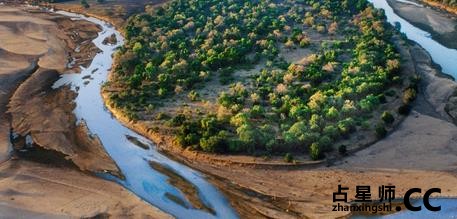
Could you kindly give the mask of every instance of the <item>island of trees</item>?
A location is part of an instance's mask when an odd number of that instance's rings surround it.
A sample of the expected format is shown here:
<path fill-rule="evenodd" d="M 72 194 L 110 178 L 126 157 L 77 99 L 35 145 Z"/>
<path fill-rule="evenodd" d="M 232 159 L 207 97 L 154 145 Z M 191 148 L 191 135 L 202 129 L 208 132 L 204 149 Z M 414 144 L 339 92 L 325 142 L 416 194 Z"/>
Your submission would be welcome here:
<path fill-rule="evenodd" d="M 400 74 L 401 59 L 393 43 L 395 30 L 386 23 L 383 12 L 374 8 L 365 0 L 287 0 L 283 1 L 199 0 L 172 0 L 168 4 L 131 17 L 125 29 L 126 42 L 116 56 L 116 64 L 112 79 L 105 87 L 110 105 L 120 110 L 132 120 L 145 122 L 152 131 L 173 135 L 176 143 L 185 148 L 213 153 L 286 154 L 285 158 L 290 161 L 293 154 L 306 153 L 312 159 L 321 159 L 326 152 L 345 153 L 355 132 L 364 132 L 381 139 L 398 119 L 409 112 L 411 101 L 415 99 L 417 78 Z"/>

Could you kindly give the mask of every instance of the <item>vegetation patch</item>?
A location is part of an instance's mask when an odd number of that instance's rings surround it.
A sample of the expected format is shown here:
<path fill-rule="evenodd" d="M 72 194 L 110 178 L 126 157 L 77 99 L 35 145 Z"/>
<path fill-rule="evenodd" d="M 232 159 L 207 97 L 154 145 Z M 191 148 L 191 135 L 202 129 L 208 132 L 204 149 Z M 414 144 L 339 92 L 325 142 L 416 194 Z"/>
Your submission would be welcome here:
<path fill-rule="evenodd" d="M 151 129 L 161 133 L 170 132 L 182 147 L 214 153 L 282 154 L 285 161 L 292 162 L 294 153 L 308 153 L 311 159 L 322 159 L 328 151 L 343 155 L 355 141 L 361 142 L 362 136 L 384 137 L 400 115 L 409 112 L 409 104 L 415 97 L 417 79 L 400 74 L 401 59 L 392 42 L 394 29 L 389 26 L 382 11 L 375 9 L 364 0 L 349 0 L 341 1 L 323 0 L 249 1 L 227 0 L 204 1 L 198 0 L 174 0 L 159 8 L 131 17 L 125 29 L 126 42 L 117 55 L 113 78 L 106 86 L 110 92 L 108 102 L 133 120 L 148 121 Z"/>

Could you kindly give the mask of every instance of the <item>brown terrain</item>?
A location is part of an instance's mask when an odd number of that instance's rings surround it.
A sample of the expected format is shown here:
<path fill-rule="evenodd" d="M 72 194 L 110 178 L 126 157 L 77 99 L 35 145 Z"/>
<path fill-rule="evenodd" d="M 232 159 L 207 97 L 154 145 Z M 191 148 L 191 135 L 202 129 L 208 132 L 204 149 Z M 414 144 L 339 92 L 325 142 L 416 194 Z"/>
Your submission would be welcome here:
<path fill-rule="evenodd" d="M 90 22 L 75 20 L 60 15 L 52 14 L 35 9 L 0 5 L 0 191 L 1 195 L 0 218 L 32 218 L 104 217 L 109 216 L 118 217 L 129 217 L 133 215 L 140 217 L 167 218 L 166 214 L 146 203 L 116 183 L 104 180 L 91 174 L 105 171 L 121 176 L 118 169 L 96 137 L 89 135 L 83 123 L 76 126 L 76 119 L 72 112 L 74 107 L 73 100 L 76 94 L 67 87 L 52 90 L 52 85 L 63 73 L 79 71 L 79 66 L 89 64 L 98 50 L 91 42 L 98 34 L 100 28 Z M 10 129 L 14 132 L 15 137 L 12 145 Z M 63 159 L 72 160 L 71 164 Z M 30 141 L 34 142 L 30 149 Z"/>
<path fill-rule="evenodd" d="M 111 0 L 107 0 L 102 3 L 99 3 L 95 0 L 89 0 L 87 1 L 90 6 L 89 8 L 82 7 L 79 0 L 72 0 L 59 3 L 55 3 L 51 6 L 59 10 L 63 10 L 82 14 L 86 14 L 90 16 L 100 18 L 107 21 L 111 23 L 117 27 L 122 27 L 126 19 L 133 14 L 143 11 L 147 8 L 148 5 L 156 6 L 168 1 L 166 0 L 117 0 L 113 1 Z"/>

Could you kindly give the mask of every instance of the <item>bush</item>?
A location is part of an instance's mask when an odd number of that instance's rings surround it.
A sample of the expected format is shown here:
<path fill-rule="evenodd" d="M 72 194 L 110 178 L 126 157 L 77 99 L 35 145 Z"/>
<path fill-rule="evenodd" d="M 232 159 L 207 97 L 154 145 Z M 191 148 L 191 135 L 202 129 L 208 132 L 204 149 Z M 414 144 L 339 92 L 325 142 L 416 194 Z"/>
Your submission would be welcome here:
<path fill-rule="evenodd" d="M 398 109 L 398 113 L 402 115 L 408 115 L 410 113 L 411 109 L 410 105 L 408 104 L 405 104 L 401 105 Z"/>
<path fill-rule="evenodd" d="M 394 121 L 395 120 L 393 116 L 390 112 L 384 111 L 381 116 L 381 119 L 387 124 L 392 124 Z"/>
<path fill-rule="evenodd" d="M 197 101 L 199 97 L 199 94 L 194 90 L 193 90 L 189 92 L 188 97 L 191 101 Z"/>
<path fill-rule="evenodd" d="M 331 146 L 333 142 L 332 141 L 330 137 L 326 136 L 322 136 L 319 140 L 318 142 L 320 146 L 322 151 L 329 151 L 331 150 Z"/>
<path fill-rule="evenodd" d="M 284 156 L 284 161 L 290 163 L 293 161 L 293 157 L 290 153 L 286 153 Z"/>
<path fill-rule="evenodd" d="M 352 118 L 348 118 L 339 122 L 338 123 L 338 128 L 340 132 L 341 136 L 346 137 L 352 132 L 355 131 L 355 123 L 353 119 Z"/>
<path fill-rule="evenodd" d="M 338 128 L 333 125 L 329 125 L 325 127 L 323 131 L 323 134 L 329 136 L 333 139 L 337 139 L 339 137 L 339 133 Z"/>
<path fill-rule="evenodd" d="M 213 152 L 211 153 L 218 152 L 223 152 L 226 150 L 227 146 L 227 133 L 224 131 L 220 131 L 217 135 L 208 137 L 209 138 L 201 138 L 200 141 L 200 147 L 201 147 L 203 151 L 208 152 Z"/>
<path fill-rule="evenodd" d="M 250 115 L 254 118 L 258 118 L 263 116 L 265 112 L 262 106 L 258 105 L 254 105 L 251 109 L 250 111 Z"/>
<path fill-rule="evenodd" d="M 174 118 L 173 118 L 170 120 L 169 121 L 170 126 L 174 126 L 174 127 L 182 125 L 186 120 L 186 119 L 185 115 L 181 114 L 176 115 Z"/>
<path fill-rule="evenodd" d="M 387 134 L 387 130 L 385 128 L 384 124 L 380 123 L 378 123 L 375 128 L 376 134 L 378 138 L 384 138 Z"/>
<path fill-rule="evenodd" d="M 310 147 L 310 156 L 312 160 L 317 160 L 321 158 L 321 149 L 319 143 L 315 143 L 317 142 L 313 143 L 312 143 Z"/>
<path fill-rule="evenodd" d="M 245 151 L 246 149 L 245 145 L 241 140 L 237 139 L 230 139 L 228 142 L 228 148 L 229 152 L 236 153 Z"/>
<path fill-rule="evenodd" d="M 367 120 L 365 120 L 361 122 L 361 128 L 364 130 L 369 130 L 371 126 L 371 122 Z"/>
<path fill-rule="evenodd" d="M 155 117 L 156 120 L 160 120 L 169 119 L 170 117 L 170 116 L 163 112 L 159 112 Z"/>
<path fill-rule="evenodd" d="M 90 6 L 87 1 L 88 0 L 81 0 L 80 3 L 84 8 L 89 8 Z"/>
<path fill-rule="evenodd" d="M 415 101 L 416 95 L 416 90 L 415 90 L 412 88 L 408 88 L 403 92 L 403 96 L 402 99 L 404 104 L 408 104 L 412 102 L 414 99 Z"/>

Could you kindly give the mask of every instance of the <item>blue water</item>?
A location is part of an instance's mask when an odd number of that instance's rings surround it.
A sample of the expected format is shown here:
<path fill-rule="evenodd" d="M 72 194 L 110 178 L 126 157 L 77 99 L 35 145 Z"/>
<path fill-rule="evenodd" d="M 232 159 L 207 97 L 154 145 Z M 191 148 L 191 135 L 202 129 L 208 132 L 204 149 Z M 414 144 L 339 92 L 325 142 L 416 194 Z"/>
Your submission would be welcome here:
<path fill-rule="evenodd" d="M 414 41 L 420 45 L 428 52 L 435 63 L 441 66 L 443 72 L 457 78 L 457 50 L 448 48 L 442 45 L 436 41 L 432 39 L 431 34 L 413 25 L 396 14 L 387 2 L 386 0 L 369 0 L 376 8 L 380 8 L 384 9 L 388 22 L 395 26 L 395 23 L 399 23 L 401 26 L 401 32 L 405 33 L 409 40 Z M 402 0 L 403 3 L 407 0 Z"/>
<path fill-rule="evenodd" d="M 409 39 L 414 41 L 423 47 L 430 55 L 435 63 L 441 66 L 443 72 L 453 76 L 455 78 L 457 78 L 457 50 L 448 48 L 439 43 L 431 38 L 431 34 L 416 27 L 400 17 L 395 13 L 386 0 L 369 0 L 375 7 L 384 9 L 388 21 L 393 25 L 398 22 L 401 26 L 401 32 L 405 33 L 408 38 Z M 350 218 L 358 219 L 365 218 L 408 219 L 430 219 L 441 218 L 446 219 L 457 218 L 457 199 L 437 198 L 429 200 L 432 206 L 440 206 L 442 207 L 441 211 L 437 212 L 428 211 L 423 205 L 422 207 L 422 211 L 416 212 L 405 210 L 394 214 L 382 216 L 353 216 Z M 401 0 L 401 2 L 409 3 L 417 6 L 422 7 L 416 3 L 405 0 Z M 420 205 L 421 200 L 417 200 L 414 205 Z"/>
<path fill-rule="evenodd" d="M 231 207 L 229 203 L 214 186 L 207 182 L 204 175 L 186 166 L 171 160 L 158 152 L 152 142 L 122 125 L 105 107 L 100 91 L 102 85 L 106 80 L 113 62 L 112 56 L 117 48 L 123 44 L 123 39 L 119 32 L 111 25 L 98 19 L 61 11 L 57 13 L 79 19 L 84 19 L 100 25 L 103 29 L 93 43 L 103 51 L 96 55 L 88 68 L 82 68 L 81 74 L 71 74 L 65 75 L 54 84 L 54 88 L 64 85 L 71 85 L 72 89 L 78 93 L 74 112 L 79 122 L 84 121 L 92 134 L 98 136 L 106 150 L 116 163 L 125 177 L 125 181 L 106 174 L 103 176 L 119 183 L 146 201 L 166 212 L 178 218 L 238 218 L 237 214 Z M 149 161 L 153 161 L 174 171 L 196 187 L 202 202 L 215 211 L 215 215 L 194 208 L 183 193 L 168 182 L 168 177 L 150 167 Z M 101 41 L 114 33 L 119 41 L 116 45 L 103 45 Z M 134 144 L 127 139 L 126 135 L 133 136 L 151 148 L 146 150 Z M 185 207 L 167 198 L 168 193 L 185 201 Z M 87 80 L 81 78 L 88 75 L 94 78 L 87 84 L 83 83 Z"/>

